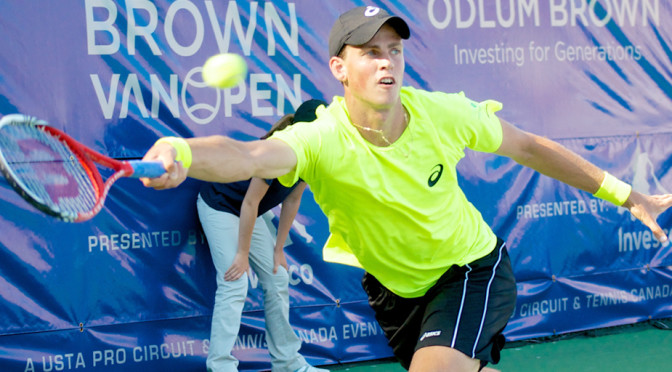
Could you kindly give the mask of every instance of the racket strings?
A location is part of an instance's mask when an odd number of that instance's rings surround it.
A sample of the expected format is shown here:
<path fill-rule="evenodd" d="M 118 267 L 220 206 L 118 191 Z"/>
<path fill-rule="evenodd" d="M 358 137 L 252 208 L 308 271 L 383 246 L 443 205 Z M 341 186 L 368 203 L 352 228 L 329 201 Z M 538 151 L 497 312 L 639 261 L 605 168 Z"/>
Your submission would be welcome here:
<path fill-rule="evenodd" d="M 45 131 L 40 126 L 16 125 L 4 125 L 0 134 L 0 145 L 2 149 L 2 155 L 18 182 L 22 182 L 22 188 L 38 201 L 46 205 L 51 209 L 66 218 L 73 218 L 79 213 L 86 212 L 93 209 L 98 199 L 98 189 L 91 180 L 88 172 L 68 146 Z"/>

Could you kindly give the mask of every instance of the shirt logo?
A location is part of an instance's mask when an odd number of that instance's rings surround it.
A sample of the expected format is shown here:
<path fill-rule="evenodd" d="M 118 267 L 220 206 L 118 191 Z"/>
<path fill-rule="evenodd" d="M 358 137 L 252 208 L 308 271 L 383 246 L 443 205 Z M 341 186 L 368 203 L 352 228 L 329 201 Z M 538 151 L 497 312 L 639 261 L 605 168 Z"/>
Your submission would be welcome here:
<path fill-rule="evenodd" d="M 425 332 L 422 336 L 419 341 L 421 342 L 425 339 L 431 337 L 441 336 L 441 330 L 437 330 L 435 331 L 431 331 Z"/>
<path fill-rule="evenodd" d="M 435 186 L 436 184 L 439 180 L 442 174 L 443 170 L 443 166 L 442 164 L 438 164 L 432 168 L 432 172 L 428 180 L 428 186 L 431 187 Z"/>

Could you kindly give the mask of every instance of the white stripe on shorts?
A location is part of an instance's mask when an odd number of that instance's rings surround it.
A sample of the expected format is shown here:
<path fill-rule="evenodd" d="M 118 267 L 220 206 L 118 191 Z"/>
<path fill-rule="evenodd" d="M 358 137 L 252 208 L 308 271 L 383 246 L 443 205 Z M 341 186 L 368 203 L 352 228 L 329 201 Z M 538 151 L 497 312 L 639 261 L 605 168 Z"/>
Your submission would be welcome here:
<path fill-rule="evenodd" d="M 487 287 L 486 291 L 486 295 L 482 317 L 477 336 L 475 340 L 474 345 L 472 351 L 472 358 L 475 358 L 476 350 L 479 340 L 481 336 L 485 319 L 487 312 L 487 307 L 489 298 L 490 290 L 491 285 L 494 279 L 496 274 L 496 270 L 501 260 L 502 256 L 502 251 L 505 246 L 505 242 L 500 246 L 498 259 L 493 267 L 492 274 Z"/>
<path fill-rule="evenodd" d="M 467 285 L 469 277 L 469 274 L 472 269 L 469 265 L 468 263 L 466 266 L 468 270 L 465 274 L 465 279 L 463 287 L 463 293 L 461 301 L 460 307 L 457 318 L 453 337 L 451 344 L 451 348 L 454 348 L 455 346 L 456 341 L 462 314 L 466 296 Z"/>

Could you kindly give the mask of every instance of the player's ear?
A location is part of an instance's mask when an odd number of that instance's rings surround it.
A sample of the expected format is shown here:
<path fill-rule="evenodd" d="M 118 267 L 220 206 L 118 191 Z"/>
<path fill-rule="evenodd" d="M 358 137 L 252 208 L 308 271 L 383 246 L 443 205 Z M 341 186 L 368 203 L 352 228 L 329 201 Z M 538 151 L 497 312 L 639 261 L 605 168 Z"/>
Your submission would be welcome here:
<path fill-rule="evenodd" d="M 342 83 L 345 83 L 347 79 L 347 70 L 344 61 L 340 56 L 335 56 L 330 58 L 329 62 L 329 66 L 333 76 Z"/>

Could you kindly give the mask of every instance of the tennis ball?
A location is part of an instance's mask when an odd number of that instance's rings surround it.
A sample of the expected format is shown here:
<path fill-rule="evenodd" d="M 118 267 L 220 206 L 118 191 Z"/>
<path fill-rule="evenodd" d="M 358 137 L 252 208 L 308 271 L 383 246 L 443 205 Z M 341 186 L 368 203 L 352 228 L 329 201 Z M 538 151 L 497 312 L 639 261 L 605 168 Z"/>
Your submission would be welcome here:
<path fill-rule="evenodd" d="M 231 88 L 243 81 L 247 73 L 247 65 L 245 61 L 240 55 L 233 53 L 222 53 L 211 56 L 207 59 L 202 68 L 202 76 L 205 83 L 210 86 L 218 88 Z"/>

